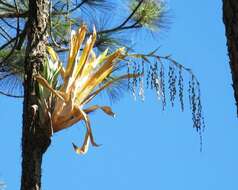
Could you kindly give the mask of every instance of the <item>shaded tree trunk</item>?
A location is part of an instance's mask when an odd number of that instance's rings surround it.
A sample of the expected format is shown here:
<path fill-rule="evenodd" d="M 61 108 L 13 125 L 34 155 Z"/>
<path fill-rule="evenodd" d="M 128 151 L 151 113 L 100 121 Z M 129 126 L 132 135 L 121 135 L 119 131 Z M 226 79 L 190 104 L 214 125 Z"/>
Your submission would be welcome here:
<path fill-rule="evenodd" d="M 38 104 L 35 89 L 35 81 L 33 75 L 39 72 L 39 69 L 43 62 L 45 58 L 45 46 L 47 39 L 47 27 L 49 12 L 49 0 L 29 0 L 29 19 L 27 31 L 27 35 L 28 41 L 26 53 L 25 68 L 24 93 L 23 116 L 23 123 L 22 146 L 22 171 L 21 186 L 21 190 L 41 190 L 41 167 L 43 155 L 49 146 L 50 142 L 49 128 L 47 125 L 41 126 L 39 122 L 38 109 Z"/>
<path fill-rule="evenodd" d="M 230 65 L 233 83 L 234 95 L 236 103 L 237 111 L 237 115 L 238 113 L 238 1 L 236 0 L 223 0 L 223 20 L 225 27 L 227 42 L 228 53 L 230 60 Z"/>

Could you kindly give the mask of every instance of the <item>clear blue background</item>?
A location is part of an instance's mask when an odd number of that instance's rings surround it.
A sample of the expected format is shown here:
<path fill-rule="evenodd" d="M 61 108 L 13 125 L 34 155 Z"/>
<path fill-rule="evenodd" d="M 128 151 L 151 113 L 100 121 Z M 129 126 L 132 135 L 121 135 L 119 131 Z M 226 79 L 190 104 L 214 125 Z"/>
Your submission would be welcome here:
<path fill-rule="evenodd" d="M 52 140 L 52 144 L 45 156 L 43 166 L 43 190 L 58 189 L 110 190 L 133 189 L 142 190 L 147 189 L 160 190 L 209 190 L 213 189 L 220 190 L 238 190 L 238 148 L 238 126 L 231 82 L 222 17 L 221 0 L 204 1 L 179 0 L 168 2 L 173 16 L 171 28 L 168 32 L 162 32 L 160 41 L 149 42 L 150 46 L 145 47 L 145 51 L 162 44 L 161 54 L 172 54 L 175 59 L 186 66 L 192 68 L 201 83 L 202 97 L 204 112 L 206 119 L 206 129 L 203 135 L 203 152 L 200 152 L 199 136 L 192 127 L 191 114 L 188 108 L 182 114 L 177 106 L 173 109 L 167 107 L 165 112 L 161 112 L 161 107 L 155 95 L 147 91 L 145 103 L 138 101 L 134 102 L 132 96 L 126 96 L 118 103 L 113 105 L 113 110 L 118 114 L 115 119 L 105 116 L 102 112 L 92 115 L 92 124 L 96 140 L 103 145 L 99 148 L 90 147 L 88 154 L 81 156 L 75 154 L 71 146 L 72 141 L 79 145 L 82 141 L 83 133 L 82 124 L 77 125 L 71 129 L 66 130 L 55 135 Z M 20 173 L 21 155 L 20 150 L 22 110 L 22 101 L 1 97 L 0 104 L 1 125 L 0 130 L 0 179 L 5 181 L 9 190 L 19 189 L 20 183 Z"/>

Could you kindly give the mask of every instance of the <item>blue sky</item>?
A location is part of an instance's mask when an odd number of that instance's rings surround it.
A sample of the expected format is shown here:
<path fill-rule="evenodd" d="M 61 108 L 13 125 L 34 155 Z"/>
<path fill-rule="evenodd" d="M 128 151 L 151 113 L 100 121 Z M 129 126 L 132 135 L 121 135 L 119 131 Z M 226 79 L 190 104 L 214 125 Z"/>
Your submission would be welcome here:
<path fill-rule="evenodd" d="M 176 105 L 173 110 L 169 105 L 163 113 L 160 104 L 154 94 L 146 92 L 146 102 L 136 101 L 130 96 L 125 96 L 119 103 L 112 105 L 113 109 L 118 115 L 115 119 L 105 116 L 101 111 L 91 117 L 95 138 L 102 146 L 98 148 L 90 147 L 89 152 L 84 156 L 76 155 L 72 149 L 71 142 L 79 144 L 82 142 L 83 133 L 82 124 L 56 134 L 52 140 L 52 144 L 45 156 L 43 164 L 43 177 L 42 181 L 44 190 L 57 189 L 82 189 L 86 190 L 99 189 L 107 190 L 132 189 L 142 190 L 147 189 L 176 190 L 208 190 L 212 189 L 221 190 L 227 189 L 232 190 L 238 189 L 238 163 L 238 125 L 232 88 L 230 71 L 227 54 L 221 10 L 221 1 L 216 0 L 210 1 L 193 1 L 185 0 L 169 1 L 172 17 L 171 29 L 167 32 L 159 33 L 161 40 L 148 42 L 149 46 L 142 46 L 149 50 L 162 45 L 160 55 L 172 54 L 174 59 L 188 67 L 192 68 L 201 84 L 202 100 L 206 124 L 206 128 L 203 134 L 203 152 L 200 152 L 199 136 L 192 127 L 191 114 L 188 107 L 183 114 Z M 1 152 L 0 163 L 0 179 L 5 181 L 9 190 L 20 188 L 20 174 L 21 154 L 20 150 L 22 109 L 22 101 L 1 97 L 0 102 L 1 125 L 0 130 L 0 148 Z"/>

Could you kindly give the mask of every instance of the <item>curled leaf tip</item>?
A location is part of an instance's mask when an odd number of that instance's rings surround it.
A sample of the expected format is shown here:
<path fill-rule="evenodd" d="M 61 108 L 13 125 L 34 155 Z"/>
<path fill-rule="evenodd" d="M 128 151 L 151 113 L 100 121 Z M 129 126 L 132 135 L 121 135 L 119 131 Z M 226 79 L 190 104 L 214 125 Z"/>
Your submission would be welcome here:
<path fill-rule="evenodd" d="M 103 144 L 98 144 L 94 142 L 91 142 L 92 146 L 97 147 L 103 146 L 101 145 Z"/>
<path fill-rule="evenodd" d="M 81 148 L 76 145 L 73 143 L 72 143 L 74 150 L 77 154 L 86 154 L 88 150 L 87 147 L 85 150 L 83 147 Z"/>
<path fill-rule="evenodd" d="M 78 149 L 78 148 L 73 142 L 72 144 L 75 151 Z"/>
<path fill-rule="evenodd" d="M 115 114 L 109 106 L 104 106 L 100 108 L 107 114 L 113 117 L 115 117 Z"/>

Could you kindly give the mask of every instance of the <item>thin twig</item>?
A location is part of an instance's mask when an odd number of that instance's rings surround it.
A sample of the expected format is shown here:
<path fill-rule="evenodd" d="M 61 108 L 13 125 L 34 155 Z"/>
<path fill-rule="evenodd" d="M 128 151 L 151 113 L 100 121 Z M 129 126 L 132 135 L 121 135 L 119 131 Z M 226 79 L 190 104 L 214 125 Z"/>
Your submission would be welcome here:
<path fill-rule="evenodd" d="M 26 35 L 26 31 L 28 26 L 28 22 L 26 22 L 24 28 L 22 32 L 19 36 L 18 44 L 17 45 L 16 49 L 19 50 L 20 50 L 24 42 Z"/>
<path fill-rule="evenodd" d="M 137 22 L 129 26 L 119 27 L 117 27 L 110 29 L 99 31 L 98 30 L 97 34 L 103 34 L 110 33 L 114 32 L 119 31 L 130 29 L 140 28 L 141 26 L 142 25 L 137 25 L 138 23 Z"/>
<path fill-rule="evenodd" d="M 16 12 L 2 13 L 0 13 L 0 18 L 26 18 L 28 15 L 28 11 L 22 13 Z"/>
<path fill-rule="evenodd" d="M 139 21 L 137 21 L 133 24 L 129 26 L 125 26 L 128 22 L 133 16 L 142 4 L 144 1 L 145 0 L 141 0 L 138 4 L 134 9 L 130 15 L 119 25 L 118 26 L 111 29 L 103 30 L 104 31 L 99 31 L 96 33 L 100 34 L 105 33 L 109 33 L 118 31 L 123 30 L 136 28 L 140 28 L 142 26 L 137 24 L 139 24 Z"/>
<path fill-rule="evenodd" d="M 0 47 L 0 50 L 4 49 L 6 47 L 16 40 L 16 37 L 13 38 L 4 44 Z M 20 35 L 21 35 L 21 34 L 20 33 Z"/>
<path fill-rule="evenodd" d="M 89 0 L 83 0 L 82 2 L 75 7 L 69 10 L 69 13 L 71 13 L 80 8 L 83 4 L 87 2 Z"/>
<path fill-rule="evenodd" d="M 7 40 L 8 40 L 12 39 L 10 35 L 6 32 L 4 28 L 0 26 L 0 28 L 3 32 L 8 38 Z"/>
<path fill-rule="evenodd" d="M 51 16 L 52 8 L 52 0 L 50 0 L 49 5 L 49 11 L 50 9 L 49 14 L 49 21 L 50 35 L 51 39 L 53 43 L 56 47 L 61 48 L 61 47 L 56 41 L 53 35 L 52 30 L 52 14 Z"/>
<path fill-rule="evenodd" d="M 10 8 L 14 9 L 16 8 L 12 5 L 5 2 L 1 0 L 0 1 L 0 3 Z"/>
<path fill-rule="evenodd" d="M 144 0 L 141 0 L 138 4 L 134 9 L 132 12 L 122 24 L 118 26 L 119 28 L 124 26 L 133 16 L 142 4 Z"/>
<path fill-rule="evenodd" d="M 4 18 L 0 18 L 7 26 L 16 30 L 17 28 L 14 26 L 8 23 Z"/>
<path fill-rule="evenodd" d="M 0 32 L 0 34 L 5 40 L 9 40 L 4 34 Z"/>

